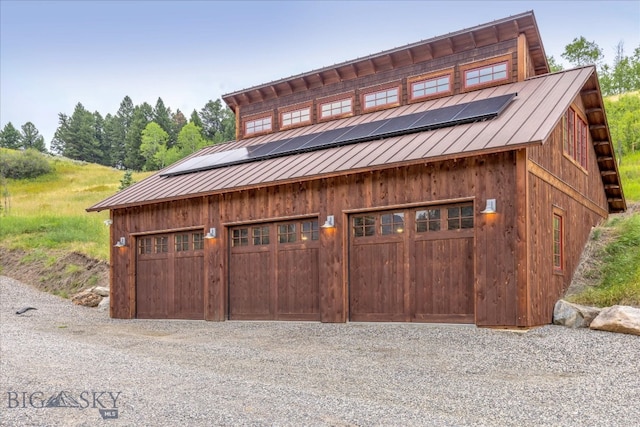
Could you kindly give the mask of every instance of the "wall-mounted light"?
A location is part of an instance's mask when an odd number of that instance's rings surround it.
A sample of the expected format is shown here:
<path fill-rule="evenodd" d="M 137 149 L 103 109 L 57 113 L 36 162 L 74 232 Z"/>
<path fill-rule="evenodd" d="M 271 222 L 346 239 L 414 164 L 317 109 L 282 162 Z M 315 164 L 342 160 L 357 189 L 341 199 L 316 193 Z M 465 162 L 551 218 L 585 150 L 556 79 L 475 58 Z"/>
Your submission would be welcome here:
<path fill-rule="evenodd" d="M 125 237 L 120 237 L 120 239 L 116 242 L 117 243 L 113 246 L 119 248 L 127 246 L 126 245 L 126 241 Z"/>
<path fill-rule="evenodd" d="M 328 215 L 325 222 L 321 227 L 322 228 L 333 228 L 335 227 L 334 216 L 332 215 Z"/>
<path fill-rule="evenodd" d="M 111 223 L 113 223 L 111 219 L 107 219 L 103 221 L 105 225 L 105 226 L 109 226 L 113 224 Z"/>
<path fill-rule="evenodd" d="M 215 239 L 217 236 L 217 232 L 215 227 L 211 227 L 209 231 L 204 237 L 206 239 Z"/>
<path fill-rule="evenodd" d="M 496 213 L 496 199 L 487 199 L 485 209 L 480 213 L 487 214 L 492 214 Z"/>

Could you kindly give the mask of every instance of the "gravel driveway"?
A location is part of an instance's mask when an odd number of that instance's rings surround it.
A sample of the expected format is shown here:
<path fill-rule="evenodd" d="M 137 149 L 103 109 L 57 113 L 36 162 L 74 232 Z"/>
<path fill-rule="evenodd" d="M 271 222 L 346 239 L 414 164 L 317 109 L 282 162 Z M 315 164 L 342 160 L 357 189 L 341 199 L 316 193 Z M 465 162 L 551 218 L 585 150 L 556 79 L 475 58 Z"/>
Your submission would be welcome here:
<path fill-rule="evenodd" d="M 329 324 L 293 322 L 232 322 L 111 320 L 106 312 L 78 306 L 5 277 L 0 277 L 1 338 L 0 425 L 210 426 L 221 425 L 361 426 L 562 425 L 640 425 L 640 339 L 635 336 L 548 326 L 522 333 L 449 325 L 369 323 Z M 28 305 L 38 308 L 19 316 L 14 311 Z"/>

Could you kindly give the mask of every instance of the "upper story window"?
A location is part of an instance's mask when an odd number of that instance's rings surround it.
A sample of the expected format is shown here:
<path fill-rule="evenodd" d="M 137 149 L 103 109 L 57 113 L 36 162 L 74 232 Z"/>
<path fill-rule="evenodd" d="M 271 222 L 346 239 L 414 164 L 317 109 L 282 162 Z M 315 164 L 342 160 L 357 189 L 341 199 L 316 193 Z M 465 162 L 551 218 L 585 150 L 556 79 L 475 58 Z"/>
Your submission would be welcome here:
<path fill-rule="evenodd" d="M 501 62 L 467 70 L 464 73 L 464 84 L 466 88 L 470 87 L 508 79 L 508 61 Z"/>
<path fill-rule="evenodd" d="M 364 110 L 372 109 L 383 106 L 395 104 L 399 104 L 399 88 L 397 87 L 392 88 L 376 92 L 370 93 L 364 95 Z"/>
<path fill-rule="evenodd" d="M 320 109 L 320 115 L 321 119 L 344 115 L 351 114 L 353 110 L 353 105 L 352 100 L 353 99 L 349 98 L 321 104 Z"/>
<path fill-rule="evenodd" d="M 567 155 L 583 168 L 587 170 L 588 136 L 587 125 L 583 119 L 579 116 L 573 108 L 569 108 L 563 117 L 562 125 L 563 129 L 563 152 Z"/>
<path fill-rule="evenodd" d="M 451 75 L 448 75 L 431 78 L 424 80 L 419 80 L 411 83 L 411 99 L 423 98 L 438 94 L 450 92 L 451 90 Z"/>
<path fill-rule="evenodd" d="M 271 117 L 266 117 L 258 119 L 245 122 L 245 135 L 249 135 L 258 133 L 267 132 L 272 130 L 272 121 Z"/>
<path fill-rule="evenodd" d="M 308 107 L 302 109 L 291 111 L 281 113 L 281 127 L 286 127 L 293 126 L 298 124 L 310 122 L 310 108 Z"/>

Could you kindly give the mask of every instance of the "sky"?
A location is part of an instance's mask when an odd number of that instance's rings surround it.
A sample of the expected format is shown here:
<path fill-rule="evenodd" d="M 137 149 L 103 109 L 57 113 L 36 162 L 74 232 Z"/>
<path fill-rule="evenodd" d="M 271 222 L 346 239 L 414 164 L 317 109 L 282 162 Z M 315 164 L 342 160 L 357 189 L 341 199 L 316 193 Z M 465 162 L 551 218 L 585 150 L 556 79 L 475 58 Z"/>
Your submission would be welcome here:
<path fill-rule="evenodd" d="M 71 115 L 78 101 L 91 111 L 115 114 L 124 96 L 130 96 L 136 105 L 146 102 L 154 106 L 159 96 L 174 113 L 178 108 L 188 117 L 194 109 L 199 110 L 210 100 L 216 100 L 224 94 L 493 21 L 533 9 L 546 53 L 568 68 L 561 56 L 565 46 L 580 35 L 597 43 L 605 52 L 605 62 L 612 64 L 618 42 L 623 41 L 627 56 L 640 46 L 640 0 L 626 1 L 273 1 L 58 1 L 0 0 L 0 128 L 11 122 L 18 129 L 28 121 L 34 123 L 49 145 L 57 127 L 59 113 Z"/>

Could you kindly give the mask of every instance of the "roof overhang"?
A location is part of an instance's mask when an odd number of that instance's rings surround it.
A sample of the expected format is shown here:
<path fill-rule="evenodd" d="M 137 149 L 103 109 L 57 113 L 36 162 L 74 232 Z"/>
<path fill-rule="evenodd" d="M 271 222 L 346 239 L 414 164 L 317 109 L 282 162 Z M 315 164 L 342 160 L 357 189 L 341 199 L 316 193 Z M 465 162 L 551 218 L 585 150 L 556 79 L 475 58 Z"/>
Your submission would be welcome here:
<path fill-rule="evenodd" d="M 536 75 L 549 73 L 549 67 L 533 11 L 527 12 L 466 29 L 352 60 L 237 91 L 221 96 L 227 104 L 235 113 L 237 107 L 276 98 L 290 94 L 362 77 L 380 72 L 418 63 L 516 38 L 521 34 L 525 35 L 534 70 Z"/>

